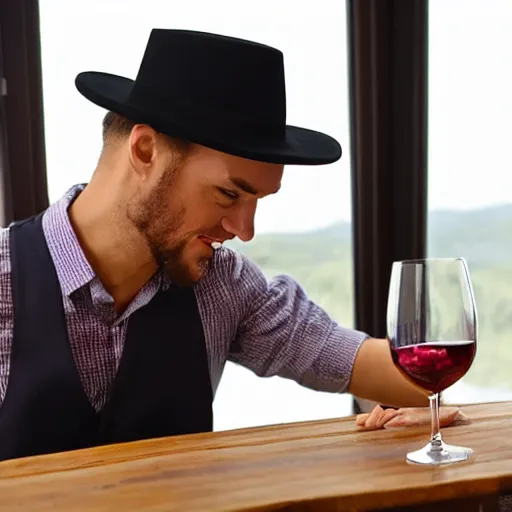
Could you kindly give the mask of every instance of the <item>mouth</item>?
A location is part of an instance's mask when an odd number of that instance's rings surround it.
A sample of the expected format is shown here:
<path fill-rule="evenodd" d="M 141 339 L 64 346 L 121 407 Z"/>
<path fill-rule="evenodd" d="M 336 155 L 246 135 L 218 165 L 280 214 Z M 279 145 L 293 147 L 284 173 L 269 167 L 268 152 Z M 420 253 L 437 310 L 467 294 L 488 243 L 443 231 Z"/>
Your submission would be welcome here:
<path fill-rule="evenodd" d="M 215 250 L 219 249 L 222 245 L 222 241 L 206 236 L 200 234 L 197 238 L 211 249 Z"/>

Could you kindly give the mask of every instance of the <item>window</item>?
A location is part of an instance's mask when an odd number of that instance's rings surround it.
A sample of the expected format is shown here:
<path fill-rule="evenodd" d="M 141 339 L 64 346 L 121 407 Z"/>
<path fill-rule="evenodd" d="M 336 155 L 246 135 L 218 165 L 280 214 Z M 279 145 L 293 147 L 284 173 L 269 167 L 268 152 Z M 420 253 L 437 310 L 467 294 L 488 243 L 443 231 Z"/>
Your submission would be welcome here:
<path fill-rule="evenodd" d="M 509 376 L 512 357 L 510 334 L 512 327 L 512 177 L 510 162 L 510 120 L 512 116 L 512 70 L 511 63 L 512 31 L 512 2 L 508 0 L 430 0 L 429 157 L 429 201 L 428 250 L 430 256 L 464 256 L 468 262 L 473 282 L 479 317 L 479 334 L 476 359 L 467 375 L 444 394 L 448 400 L 458 402 L 493 401 L 512 398 L 512 381 Z"/>
<path fill-rule="evenodd" d="M 6 174 L 6 168 L 8 164 L 7 154 L 6 125 L 5 106 L 4 102 L 5 98 L 2 89 L 5 85 L 1 64 L 0 60 L 0 174 L 3 178 Z M 6 219 L 7 215 L 6 208 L 6 196 L 9 192 L 8 184 L 4 183 L 0 188 L 0 226 L 6 226 L 8 223 Z"/>
<path fill-rule="evenodd" d="M 101 122 L 104 112 L 87 101 L 75 90 L 74 79 L 77 73 L 86 70 L 105 71 L 134 78 L 151 28 L 183 28 L 213 32 L 255 40 L 280 48 L 285 54 L 289 124 L 306 126 L 332 134 L 342 142 L 343 160 L 331 166 L 311 168 L 287 168 L 280 194 L 262 201 L 256 218 L 257 239 L 240 249 L 253 258 L 269 276 L 284 272 L 294 275 L 313 298 L 345 325 L 352 326 L 352 280 L 350 210 L 349 139 L 345 20 L 345 1 L 319 0 L 313 4 L 305 0 L 266 0 L 250 3 L 233 0 L 174 2 L 166 0 L 147 0 L 142 10 L 138 1 L 124 1 L 121 8 L 118 0 L 91 0 L 87 3 L 67 0 L 40 0 L 43 75 L 49 192 L 51 201 L 57 200 L 72 184 L 88 181 L 98 158 L 101 140 Z M 339 416 L 351 413 L 351 397 L 323 394 L 305 389 L 292 382 L 277 378 L 259 379 L 244 369 L 228 364 L 215 401 L 216 429 Z"/>

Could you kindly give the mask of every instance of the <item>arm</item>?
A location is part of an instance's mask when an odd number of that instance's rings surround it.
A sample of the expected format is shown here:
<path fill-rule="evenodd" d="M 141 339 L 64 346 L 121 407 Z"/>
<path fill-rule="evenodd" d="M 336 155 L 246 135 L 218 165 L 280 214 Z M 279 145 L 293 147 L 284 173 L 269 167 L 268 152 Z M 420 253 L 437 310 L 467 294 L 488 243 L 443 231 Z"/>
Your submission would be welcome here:
<path fill-rule="evenodd" d="M 427 406 L 429 402 L 428 397 L 429 393 L 408 381 L 393 364 L 387 340 L 368 338 L 362 344 L 355 359 L 348 391 L 358 397 L 372 400 L 379 403 L 394 406 Z"/>
<path fill-rule="evenodd" d="M 228 358 L 250 369 L 259 376 L 279 376 L 291 379 L 308 388 L 330 392 L 350 392 L 359 396 L 391 405 L 425 405 L 429 402 L 424 392 L 418 390 L 401 375 L 392 362 L 386 341 L 371 339 L 364 333 L 340 326 L 321 308 L 310 300 L 297 282 L 289 276 L 280 276 L 268 281 L 258 267 L 239 254 L 230 278 L 238 294 L 244 288 L 246 300 L 233 349 Z"/>

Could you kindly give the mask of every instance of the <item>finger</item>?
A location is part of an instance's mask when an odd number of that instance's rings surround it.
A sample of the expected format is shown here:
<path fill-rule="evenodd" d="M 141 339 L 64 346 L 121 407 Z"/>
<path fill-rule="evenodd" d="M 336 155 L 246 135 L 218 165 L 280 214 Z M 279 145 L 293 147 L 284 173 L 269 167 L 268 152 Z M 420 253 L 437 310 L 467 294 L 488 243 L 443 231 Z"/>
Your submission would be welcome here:
<path fill-rule="evenodd" d="M 375 429 L 377 428 L 377 424 L 379 419 L 383 413 L 383 409 L 380 405 L 376 405 L 366 420 L 365 425 L 364 424 L 365 429 Z"/>
<path fill-rule="evenodd" d="M 457 415 L 453 421 L 451 425 L 466 425 L 472 422 L 470 420 L 466 414 L 461 410 L 460 409 Z"/>
<path fill-rule="evenodd" d="M 415 408 L 403 408 L 399 409 L 399 414 L 403 419 L 403 425 L 408 426 L 414 426 L 429 425 L 431 421 L 431 412 L 429 407 L 419 407 Z"/>
<path fill-rule="evenodd" d="M 409 426 L 407 417 L 403 414 L 397 414 L 395 417 L 383 424 L 383 428 L 386 429 L 403 428 Z"/>
<path fill-rule="evenodd" d="M 385 409 L 383 413 L 379 419 L 377 423 L 377 428 L 383 428 L 383 427 L 386 423 L 390 421 L 398 415 L 398 410 L 391 408 L 387 408 L 389 409 Z"/>
<path fill-rule="evenodd" d="M 363 413 L 356 416 L 356 425 L 359 426 L 363 427 L 365 424 L 367 417 L 368 419 L 369 413 Z"/>
<path fill-rule="evenodd" d="M 453 423 L 458 417 L 462 415 L 460 409 L 456 407 L 444 407 L 440 409 L 440 426 L 443 427 L 447 426 Z"/>

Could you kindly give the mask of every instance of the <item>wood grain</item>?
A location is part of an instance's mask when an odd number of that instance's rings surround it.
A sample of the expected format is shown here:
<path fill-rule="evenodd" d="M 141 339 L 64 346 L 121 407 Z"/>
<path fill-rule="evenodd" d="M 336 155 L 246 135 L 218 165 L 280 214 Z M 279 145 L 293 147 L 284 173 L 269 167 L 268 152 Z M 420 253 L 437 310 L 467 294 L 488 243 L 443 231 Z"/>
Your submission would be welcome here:
<path fill-rule="evenodd" d="M 2 510 L 41 511 L 109 511 L 116 510 L 228 512 L 232 511 L 319 510 L 333 511 L 382 509 L 438 501 L 489 495 L 512 489 L 512 402 L 463 407 L 471 424 L 443 429 L 446 442 L 473 447 L 475 454 L 469 462 L 437 468 L 408 465 L 405 460 L 405 453 L 426 443 L 429 433 L 424 429 L 408 429 L 393 431 L 357 432 L 354 418 L 300 423 L 152 440 L 16 460 L 0 463 L 0 491 Z"/>

